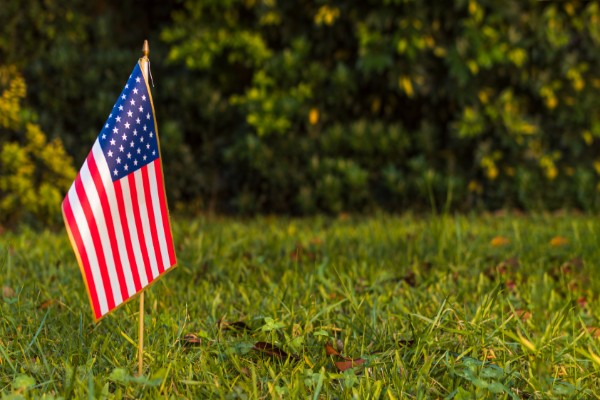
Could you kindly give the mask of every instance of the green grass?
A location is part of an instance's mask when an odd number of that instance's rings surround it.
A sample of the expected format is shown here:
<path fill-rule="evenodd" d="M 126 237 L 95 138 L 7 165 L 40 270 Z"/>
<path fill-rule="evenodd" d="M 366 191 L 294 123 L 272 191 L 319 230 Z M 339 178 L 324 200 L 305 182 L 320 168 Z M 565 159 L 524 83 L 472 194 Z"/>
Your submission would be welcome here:
<path fill-rule="evenodd" d="M 591 327 L 600 326 L 599 296 L 600 290 L 600 221 L 594 216 L 400 217 L 382 215 L 374 218 L 317 218 L 298 220 L 281 218 L 176 220 L 174 230 L 179 266 L 146 292 L 145 340 L 145 376 L 135 377 L 138 303 L 134 300 L 95 325 L 79 270 L 65 233 L 39 233 L 28 231 L 0 236 L 0 278 L 4 293 L 0 303 L 0 394 L 10 397 L 118 398 L 161 397 L 186 398 L 384 398 L 600 398 L 600 342 Z M 343 345 L 343 356 L 365 361 L 343 372 L 335 366 L 343 357 L 326 354 L 325 344 Z M 261 341 L 277 346 L 269 351 L 256 349 Z M 193 333 L 200 343 L 188 343 L 183 337 Z M 227 324 L 240 321 L 244 324 L 225 329 Z"/>

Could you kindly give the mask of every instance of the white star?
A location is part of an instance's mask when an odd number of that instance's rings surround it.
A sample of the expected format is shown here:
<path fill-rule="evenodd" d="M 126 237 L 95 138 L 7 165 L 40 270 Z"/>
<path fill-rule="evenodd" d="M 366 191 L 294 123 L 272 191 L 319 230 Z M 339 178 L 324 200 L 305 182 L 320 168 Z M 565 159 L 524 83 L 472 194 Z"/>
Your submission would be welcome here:
<path fill-rule="evenodd" d="M 113 113 L 109 114 L 109 119 L 112 118 L 112 114 Z"/>
<path fill-rule="evenodd" d="M 147 130 L 147 126 L 145 124 L 143 127 L 144 132 L 145 131 Z"/>
<path fill-rule="evenodd" d="M 115 176 L 118 175 L 118 172 L 116 168 L 114 171 L 114 174 Z"/>
<path fill-rule="evenodd" d="M 127 135 L 125 134 L 122 135 L 122 140 L 126 140 L 127 139 Z"/>
<path fill-rule="evenodd" d="M 148 150 L 150 148 L 150 144 L 147 144 L 146 147 Z"/>
<path fill-rule="evenodd" d="M 123 106 L 121 104 L 119 107 L 119 111 L 122 111 L 123 110 Z"/>
<path fill-rule="evenodd" d="M 149 135 L 150 138 L 154 137 L 153 136 L 153 132 L 150 132 Z"/>
<path fill-rule="evenodd" d="M 148 118 L 146 119 L 150 119 L 150 114 L 148 113 L 146 117 Z"/>
<path fill-rule="evenodd" d="M 130 159 L 131 159 L 131 154 L 129 151 L 127 154 L 127 158 Z"/>
<path fill-rule="evenodd" d="M 136 121 L 139 125 L 140 123 L 141 122 L 139 116 L 136 120 Z"/>
<path fill-rule="evenodd" d="M 143 108 L 141 105 L 139 108 L 139 112 L 143 112 Z"/>
<path fill-rule="evenodd" d="M 117 116 L 116 119 L 117 122 L 120 122 L 121 120 L 120 116 Z"/>
<path fill-rule="evenodd" d="M 144 162 L 145 161 L 147 157 L 145 154 L 143 157 Z"/>
<path fill-rule="evenodd" d="M 141 149 L 139 147 L 137 150 L 138 155 L 139 154 L 141 153 Z"/>
<path fill-rule="evenodd" d="M 119 164 L 121 163 L 121 160 L 119 156 L 116 160 L 118 165 Z"/>
<path fill-rule="evenodd" d="M 114 127 L 113 129 L 113 133 L 116 133 L 114 134 L 118 133 L 118 128 Z"/>
<path fill-rule="evenodd" d="M 110 143 L 111 145 L 115 145 L 115 140 L 113 139 L 111 139 Z"/>
<path fill-rule="evenodd" d="M 133 139 L 130 143 L 130 147 L 134 147 L 134 142 Z"/>
<path fill-rule="evenodd" d="M 126 89 L 130 87 L 129 86 L 127 83 L 125 87 Z"/>
<path fill-rule="evenodd" d="M 137 129 L 134 129 L 133 134 L 134 132 L 134 136 L 137 136 Z"/>
<path fill-rule="evenodd" d="M 124 169 L 126 172 L 128 170 L 128 166 L 129 165 L 125 164 Z"/>
<path fill-rule="evenodd" d="M 106 122 L 105 128 L 109 128 L 109 124 L 107 123 Z"/>
<path fill-rule="evenodd" d="M 127 114 L 128 114 L 128 117 L 132 117 L 132 113 L 133 114 L 131 110 L 129 110 Z"/>
<path fill-rule="evenodd" d="M 138 77 L 136 77 L 136 82 L 140 83 L 138 82 L 140 82 L 140 78 Z"/>
<path fill-rule="evenodd" d="M 133 92 L 136 94 L 138 94 L 138 89 L 136 88 L 134 88 Z"/>
<path fill-rule="evenodd" d="M 143 102 L 144 101 L 146 101 L 146 97 L 144 94 L 142 97 Z"/>
<path fill-rule="evenodd" d="M 137 166 L 138 162 L 136 158 L 134 161 L 134 166 Z"/>
<path fill-rule="evenodd" d="M 156 153 L 156 151 L 153 151 L 152 153 L 153 157 Z"/>
<path fill-rule="evenodd" d="M 106 139 L 106 134 L 103 134 L 102 137 L 102 139 Z"/>
<path fill-rule="evenodd" d="M 123 100 L 127 98 L 126 97 L 124 93 L 121 97 Z"/>
<path fill-rule="evenodd" d="M 140 139 L 140 142 L 143 143 L 144 142 L 144 138 L 143 135 Z"/>
<path fill-rule="evenodd" d="M 124 147 L 121 145 L 119 148 L 120 152 L 123 152 L 124 151 Z"/>
<path fill-rule="evenodd" d="M 130 103 L 131 105 L 135 105 L 135 100 L 133 99 L 131 99 Z"/>
<path fill-rule="evenodd" d="M 113 153 L 113 152 L 109 150 L 107 154 L 108 154 L 109 157 L 112 157 Z"/>
<path fill-rule="evenodd" d="M 124 126 L 125 126 L 125 128 L 129 129 L 130 127 L 130 125 L 127 121 Z"/>

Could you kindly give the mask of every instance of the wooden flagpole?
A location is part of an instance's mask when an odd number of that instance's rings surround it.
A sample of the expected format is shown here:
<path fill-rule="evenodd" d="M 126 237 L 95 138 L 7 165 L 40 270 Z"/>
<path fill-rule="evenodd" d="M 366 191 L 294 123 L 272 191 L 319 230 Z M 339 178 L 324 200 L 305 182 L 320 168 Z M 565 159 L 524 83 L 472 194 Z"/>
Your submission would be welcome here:
<path fill-rule="evenodd" d="M 144 290 L 142 289 L 140 296 L 139 326 L 138 347 L 138 376 L 142 376 L 143 370 L 143 355 L 144 333 Z M 144 41 L 142 52 L 143 52 L 143 56 L 140 60 L 140 66 L 146 82 L 148 81 L 149 69 L 149 45 L 147 40 Z"/>

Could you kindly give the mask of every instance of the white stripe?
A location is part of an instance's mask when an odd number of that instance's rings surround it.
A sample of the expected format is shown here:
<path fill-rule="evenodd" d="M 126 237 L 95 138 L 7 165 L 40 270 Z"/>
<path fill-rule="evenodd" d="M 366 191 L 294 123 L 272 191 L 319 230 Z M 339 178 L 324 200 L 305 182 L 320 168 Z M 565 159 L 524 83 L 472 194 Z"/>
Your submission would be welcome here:
<path fill-rule="evenodd" d="M 83 210 L 75 189 L 74 183 L 67 195 L 68 196 L 72 211 L 87 255 L 98 299 L 98 302 L 100 306 L 100 315 L 103 315 L 108 312 L 107 302 L 96 254 L 91 235 L 87 221 Z"/>
<path fill-rule="evenodd" d="M 159 193 L 158 190 L 157 180 L 163 178 L 158 173 L 159 169 L 155 168 L 155 163 L 160 162 L 160 159 L 158 159 L 148 165 L 148 169 L 150 185 L 150 191 L 152 200 L 152 204 L 156 223 L 156 225 L 164 270 L 166 270 L 170 267 L 170 263 L 167 240 L 165 234 L 165 229 L 168 229 L 163 224 L 162 214 L 160 206 L 161 199 L 164 198 L 164 193 Z"/>
<path fill-rule="evenodd" d="M 115 307 L 123 301 L 121 294 L 120 287 L 116 270 L 114 258 L 107 228 L 99 195 L 89 168 L 87 159 L 80 170 L 81 181 L 87 197 L 98 231 L 107 269 L 109 282 L 112 289 L 112 293 Z"/>
<path fill-rule="evenodd" d="M 148 255 L 153 276 L 151 280 L 159 276 L 157 261 L 154 249 L 148 215 L 148 209 L 146 203 L 145 192 L 143 182 L 143 178 L 141 169 L 139 169 L 133 173 L 136 187 L 139 211 L 141 219 Z"/>
<path fill-rule="evenodd" d="M 143 258 L 141 253 L 140 244 L 139 246 L 140 241 L 138 237 L 135 223 L 130 190 L 128 180 L 126 177 L 119 180 L 122 189 L 126 216 L 127 223 L 136 262 L 136 266 L 140 279 L 141 286 L 144 287 L 148 285 L 148 278 L 146 275 Z"/>
<path fill-rule="evenodd" d="M 132 273 L 132 267 L 130 266 L 123 229 L 121 223 L 114 185 L 110 176 L 110 171 L 99 143 L 97 140 L 92 148 L 92 152 L 101 178 L 106 192 L 110 208 L 110 212 L 113 223 L 118 248 L 128 293 L 128 298 L 137 292 L 136 291 Z"/>

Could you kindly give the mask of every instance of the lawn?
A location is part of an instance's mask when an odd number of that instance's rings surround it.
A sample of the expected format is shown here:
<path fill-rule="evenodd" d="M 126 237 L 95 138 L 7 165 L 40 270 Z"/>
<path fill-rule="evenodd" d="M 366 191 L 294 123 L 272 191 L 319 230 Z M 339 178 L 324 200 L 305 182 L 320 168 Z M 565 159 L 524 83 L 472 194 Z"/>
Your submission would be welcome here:
<path fill-rule="evenodd" d="M 18 234 L 5 232 L 0 236 L 0 393 L 7 398 L 158 398 L 382 398 L 600 398 L 600 280 L 595 278 L 600 272 L 600 222 L 596 217 L 577 215 L 395 216 L 347 217 L 296 219 L 269 217 L 250 219 L 205 218 L 173 221 L 179 266 L 145 292 L 145 375 L 137 377 L 138 300 L 131 301 L 95 325 L 83 282 L 65 232 L 36 232 L 23 229 Z"/>

